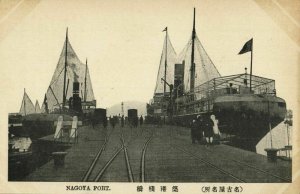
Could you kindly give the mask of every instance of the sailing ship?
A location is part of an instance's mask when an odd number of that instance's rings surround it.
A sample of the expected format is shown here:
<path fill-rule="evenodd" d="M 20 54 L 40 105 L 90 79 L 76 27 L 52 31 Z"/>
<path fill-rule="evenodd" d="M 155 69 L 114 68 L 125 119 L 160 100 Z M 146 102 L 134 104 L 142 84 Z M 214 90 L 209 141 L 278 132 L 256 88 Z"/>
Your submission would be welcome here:
<path fill-rule="evenodd" d="M 73 116 L 77 116 L 82 119 L 86 115 L 93 113 L 96 107 L 96 100 L 95 100 L 88 67 L 87 60 L 85 64 L 81 62 L 70 44 L 68 36 L 68 30 L 67 28 L 65 42 L 55 70 L 48 88 L 47 89 L 41 109 L 39 107 L 38 101 L 35 107 L 25 91 L 20 111 L 18 115 L 21 115 L 22 127 L 22 131 L 32 138 L 34 139 L 54 133 L 54 124 L 60 114 L 64 116 L 64 121 L 71 121 Z M 21 135 L 16 131 L 9 131 L 15 135 Z"/>
<path fill-rule="evenodd" d="M 22 120 L 23 116 L 25 116 L 29 114 L 33 114 L 36 112 L 37 108 L 37 107 L 34 106 L 30 98 L 26 92 L 25 87 L 21 105 L 19 112 L 20 113 L 9 113 L 8 118 L 9 135 L 10 134 L 11 134 L 19 136 L 27 136 L 27 134 L 23 129 Z"/>
<path fill-rule="evenodd" d="M 235 145 L 253 151 L 257 143 L 270 129 L 284 120 L 286 112 L 286 104 L 284 99 L 276 96 L 275 80 L 270 79 L 258 76 L 252 74 L 252 63 L 249 75 L 246 68 L 244 73 L 226 76 L 221 76 L 219 72 L 208 55 L 200 41 L 196 33 L 195 24 L 195 10 L 194 8 L 193 26 L 192 35 L 182 52 L 177 56 L 172 46 L 166 29 L 166 35 L 160 63 L 154 95 L 147 107 L 148 120 L 151 122 L 163 119 L 169 123 L 185 126 L 189 126 L 192 120 L 199 115 L 207 116 L 214 114 L 218 120 L 220 131 L 233 136 L 232 142 L 240 142 Z"/>

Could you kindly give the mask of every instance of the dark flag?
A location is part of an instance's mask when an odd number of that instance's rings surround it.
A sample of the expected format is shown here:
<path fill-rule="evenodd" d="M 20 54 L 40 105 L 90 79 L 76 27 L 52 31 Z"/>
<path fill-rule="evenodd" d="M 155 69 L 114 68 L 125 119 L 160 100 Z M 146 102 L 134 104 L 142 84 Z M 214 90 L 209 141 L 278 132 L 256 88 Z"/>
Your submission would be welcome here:
<path fill-rule="evenodd" d="M 243 54 L 247 52 L 252 51 L 253 39 L 254 38 L 251 39 L 245 43 L 243 47 L 239 53 L 237 54 Z"/>
<path fill-rule="evenodd" d="M 167 31 L 167 27 L 165 27 L 165 29 L 161 32 Z"/>

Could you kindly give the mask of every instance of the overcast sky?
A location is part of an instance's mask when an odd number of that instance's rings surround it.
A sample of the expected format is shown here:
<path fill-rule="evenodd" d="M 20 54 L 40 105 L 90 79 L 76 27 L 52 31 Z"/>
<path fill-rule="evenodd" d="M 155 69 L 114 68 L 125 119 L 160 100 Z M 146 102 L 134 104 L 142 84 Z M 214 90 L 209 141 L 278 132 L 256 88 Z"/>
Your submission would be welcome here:
<path fill-rule="evenodd" d="M 87 56 L 95 96 L 98 107 L 108 107 L 121 101 L 134 100 L 148 102 L 153 95 L 164 37 L 163 29 L 168 26 L 170 39 L 177 53 L 181 52 L 191 35 L 192 27 L 193 7 L 196 7 L 196 29 L 199 39 L 222 76 L 243 73 L 245 67 L 250 68 L 250 52 L 243 55 L 237 55 L 244 43 L 253 37 L 254 42 L 253 65 L 253 74 L 277 80 L 276 81 L 278 96 L 285 99 L 289 108 L 296 107 L 297 84 L 297 56 L 299 52 L 299 47 L 273 21 L 256 3 L 250 0 L 212 1 L 207 0 L 195 1 L 164 0 L 158 1 L 127 0 L 97 1 L 58 1 L 52 0 L 41 2 L 0 41 L 1 77 L 1 93 L 4 112 L 18 112 L 20 108 L 24 87 L 34 104 L 36 99 L 41 103 L 57 64 L 64 43 L 66 27 L 69 27 L 69 40 L 81 61 L 84 62 Z"/>

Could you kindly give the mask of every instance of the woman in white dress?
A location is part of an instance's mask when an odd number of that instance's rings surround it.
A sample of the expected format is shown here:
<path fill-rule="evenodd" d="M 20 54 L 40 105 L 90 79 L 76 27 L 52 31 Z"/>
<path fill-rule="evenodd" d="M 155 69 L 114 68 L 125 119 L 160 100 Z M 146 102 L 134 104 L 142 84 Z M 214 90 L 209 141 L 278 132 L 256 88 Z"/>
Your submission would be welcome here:
<path fill-rule="evenodd" d="M 221 134 L 218 127 L 218 121 L 215 116 L 215 115 L 212 114 L 211 117 L 210 117 L 214 124 L 213 126 L 214 138 L 215 143 L 219 144 L 219 142 Z"/>

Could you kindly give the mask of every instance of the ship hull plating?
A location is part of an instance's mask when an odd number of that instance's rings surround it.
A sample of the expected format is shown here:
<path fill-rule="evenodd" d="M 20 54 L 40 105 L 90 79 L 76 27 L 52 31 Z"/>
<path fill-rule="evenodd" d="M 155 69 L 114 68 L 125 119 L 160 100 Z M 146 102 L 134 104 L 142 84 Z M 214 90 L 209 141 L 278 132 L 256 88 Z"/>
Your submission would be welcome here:
<path fill-rule="evenodd" d="M 224 96 L 216 98 L 214 103 L 213 112 L 219 120 L 219 128 L 223 133 L 235 135 L 235 138 L 233 138 L 231 143 L 240 147 L 254 151 L 256 145 L 270 130 L 276 126 L 282 121 L 284 120 L 286 113 L 286 104 L 284 100 L 280 98 L 273 96 L 251 95 L 241 96 L 240 94 L 235 96 Z"/>
<path fill-rule="evenodd" d="M 211 111 L 200 112 L 180 115 L 174 115 L 172 119 L 173 124 L 189 127 L 192 120 L 196 118 L 198 114 L 206 115 L 211 114 L 215 115 L 219 122 L 219 128 L 221 133 L 229 135 L 229 144 L 249 150 L 255 151 L 255 147 L 258 142 L 270 131 L 270 127 L 273 128 L 285 119 L 286 111 L 286 104 L 284 100 L 275 96 L 268 96 L 251 94 L 247 95 L 226 95 L 215 98 L 212 109 Z M 167 118 L 170 122 L 170 117 Z"/>

